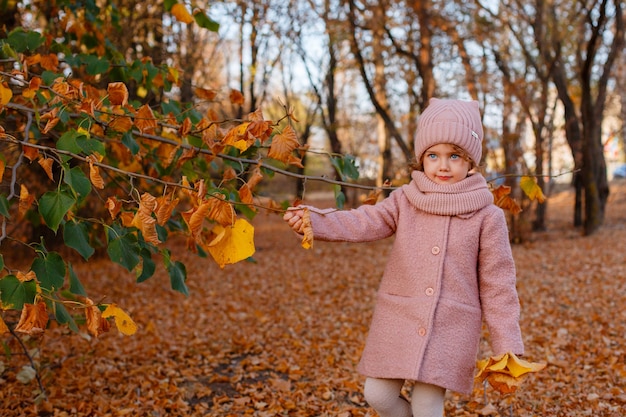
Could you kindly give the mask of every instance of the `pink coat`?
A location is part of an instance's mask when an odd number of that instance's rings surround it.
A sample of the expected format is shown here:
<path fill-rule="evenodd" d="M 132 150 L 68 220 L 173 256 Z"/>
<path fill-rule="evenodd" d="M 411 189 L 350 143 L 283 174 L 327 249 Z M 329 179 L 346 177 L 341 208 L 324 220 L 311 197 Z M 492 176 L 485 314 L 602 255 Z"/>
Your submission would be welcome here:
<path fill-rule="evenodd" d="M 322 241 L 366 242 L 396 236 L 379 288 L 372 322 L 358 370 L 368 377 L 416 380 L 464 393 L 471 392 L 483 317 L 488 327 L 493 354 L 509 352 L 523 355 L 524 349 L 519 324 L 520 308 L 516 287 L 516 276 L 504 213 L 493 202 L 493 197 L 482 175 L 475 174 L 456 184 L 443 186 L 430 181 L 421 171 L 415 171 L 409 184 L 392 192 L 389 197 L 375 205 L 365 205 L 350 211 L 322 210 L 309 207 L 314 239 Z"/>

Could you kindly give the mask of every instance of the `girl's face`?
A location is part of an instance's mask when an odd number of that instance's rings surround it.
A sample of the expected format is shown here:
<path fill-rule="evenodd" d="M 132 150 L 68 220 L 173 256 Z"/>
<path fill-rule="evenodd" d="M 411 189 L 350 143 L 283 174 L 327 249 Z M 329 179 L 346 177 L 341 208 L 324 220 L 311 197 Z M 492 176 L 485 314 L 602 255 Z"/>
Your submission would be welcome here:
<path fill-rule="evenodd" d="M 453 184 L 466 178 L 472 166 L 471 162 L 462 157 L 452 144 L 441 143 L 433 146 L 427 149 L 423 156 L 423 168 L 425 175 L 435 183 L 444 185 L 449 184 Z"/>

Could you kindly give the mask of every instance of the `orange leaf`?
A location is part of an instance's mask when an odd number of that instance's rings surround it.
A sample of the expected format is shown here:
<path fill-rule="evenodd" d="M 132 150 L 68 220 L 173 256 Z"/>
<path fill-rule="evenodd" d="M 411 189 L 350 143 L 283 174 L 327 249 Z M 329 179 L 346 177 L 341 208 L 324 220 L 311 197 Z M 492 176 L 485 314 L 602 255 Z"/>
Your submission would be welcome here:
<path fill-rule="evenodd" d="M 522 176 L 520 183 L 520 187 L 529 198 L 531 200 L 536 200 L 540 203 L 545 203 L 546 198 L 541 189 L 538 185 L 534 178 L 526 176 Z"/>
<path fill-rule="evenodd" d="M 171 13 L 179 22 L 187 24 L 192 23 L 194 20 L 192 16 L 184 5 L 179 3 L 175 3 L 171 9 Z"/>
<path fill-rule="evenodd" d="M 232 89 L 231 90 L 229 95 L 229 99 L 232 104 L 243 105 L 245 100 L 243 95 L 240 91 Z"/>
<path fill-rule="evenodd" d="M 108 321 L 104 318 L 103 318 L 100 310 L 98 306 L 94 305 L 93 301 L 86 297 L 85 302 L 88 305 L 85 311 L 85 315 L 87 326 L 87 331 L 95 337 L 97 337 L 103 333 L 109 331 L 110 325 Z"/>
<path fill-rule="evenodd" d="M 153 212 L 157 205 L 157 199 L 148 193 L 144 193 L 141 197 L 140 204 L 132 224 L 140 230 L 146 242 L 148 242 L 157 245 L 162 242 L 158 238 L 156 227 L 156 219 L 152 215 Z"/>
<path fill-rule="evenodd" d="M 32 271 L 32 270 L 25 274 L 19 270 L 16 274 L 17 279 L 21 282 L 25 282 L 30 281 L 36 279 L 36 275 L 34 271 Z"/>
<path fill-rule="evenodd" d="M 217 96 L 217 92 L 215 90 L 200 88 L 199 87 L 195 89 L 195 96 L 199 99 L 208 100 L 212 100 Z"/>
<path fill-rule="evenodd" d="M 90 179 L 95 188 L 104 189 L 104 181 L 101 176 L 99 172 L 99 167 L 95 164 L 103 158 L 99 155 L 93 153 L 86 158 L 89 164 L 90 168 Z"/>
<path fill-rule="evenodd" d="M 162 196 L 157 199 L 157 205 L 155 211 L 158 225 L 164 225 L 170 218 L 174 209 L 177 205 L 180 199 L 176 198 L 172 198 L 172 194 L 168 196 Z"/>
<path fill-rule="evenodd" d="M 125 335 L 130 335 L 134 334 L 137 330 L 137 326 L 136 324 L 127 313 L 120 308 L 115 304 L 109 304 L 106 309 L 102 313 L 102 317 L 106 318 L 113 317 L 115 321 L 116 326 L 121 333 Z"/>
<path fill-rule="evenodd" d="M 179 129 L 179 135 L 184 138 L 184 137 L 188 135 L 191 130 L 192 124 L 192 123 L 189 117 L 188 117 L 186 118 L 185 118 Z"/>
<path fill-rule="evenodd" d="M 301 245 L 304 249 L 309 249 L 313 246 L 314 236 L 310 218 L 310 212 L 308 208 L 304 208 L 303 213 L 302 219 L 303 229 L 303 237 Z"/>
<path fill-rule="evenodd" d="M 502 185 L 492 191 L 494 198 L 494 203 L 499 207 L 503 209 L 508 210 L 514 215 L 519 214 L 522 210 L 520 206 L 509 196 L 511 189 L 509 186 Z"/>
<path fill-rule="evenodd" d="M 46 328 L 48 321 L 48 315 L 45 302 L 40 301 L 36 304 L 24 304 L 19 321 L 14 330 L 23 333 L 31 335 L 42 333 Z"/>
<path fill-rule="evenodd" d="M 52 168 L 54 160 L 51 158 L 39 158 L 38 162 L 42 168 L 43 168 L 50 180 L 54 181 L 53 173 L 52 172 Z"/>
<path fill-rule="evenodd" d="M 10 332 L 9 328 L 8 327 L 0 315 L 0 336 Z"/>
<path fill-rule="evenodd" d="M 130 117 L 123 115 L 119 115 L 121 116 L 116 116 L 110 121 L 108 126 L 112 129 L 118 132 L 122 133 L 127 132 L 131 130 L 133 125 L 132 119 Z"/>
<path fill-rule="evenodd" d="M 152 110 L 150 106 L 145 104 L 139 108 L 135 116 L 135 126 L 143 133 L 153 134 L 158 125 L 157 121 Z"/>
<path fill-rule="evenodd" d="M 283 162 L 287 162 L 293 150 L 297 148 L 299 144 L 296 133 L 292 127 L 288 125 L 283 131 L 283 132 L 273 137 L 268 155 L 269 157 Z"/>
<path fill-rule="evenodd" d="M 2 182 L 4 173 L 6 167 L 5 163 L 1 158 L 0 161 L 0 183 Z"/>
<path fill-rule="evenodd" d="M 106 202 L 105 205 L 112 219 L 116 218 L 120 212 L 122 207 L 122 202 L 121 202 L 115 197 L 109 197 Z"/>
<path fill-rule="evenodd" d="M 114 82 L 108 84 L 107 88 L 107 92 L 109 96 L 109 100 L 112 105 L 117 105 L 124 106 L 128 104 L 128 99 L 129 95 L 128 90 L 126 86 L 123 82 Z"/>
<path fill-rule="evenodd" d="M 253 202 L 253 194 L 248 184 L 244 184 L 238 191 L 239 197 L 242 203 L 248 204 L 252 204 Z"/>
<path fill-rule="evenodd" d="M 37 159 L 39 155 L 39 151 L 37 148 L 26 145 L 23 145 L 22 147 L 24 155 L 25 156 L 32 162 L 33 160 Z"/>
<path fill-rule="evenodd" d="M 218 193 L 214 193 L 209 201 L 210 208 L 211 208 L 207 216 L 210 220 L 213 220 L 223 226 L 229 226 L 234 224 L 236 217 L 234 209 L 230 203 L 224 200 L 225 198 L 222 194 Z"/>
<path fill-rule="evenodd" d="M 58 70 L 59 62 L 57 54 L 53 53 L 41 56 L 41 66 L 46 70 L 55 72 Z"/>
<path fill-rule="evenodd" d="M 30 194 L 26 186 L 22 184 L 20 188 L 20 197 L 18 207 L 18 220 L 21 220 L 29 209 L 36 198 Z"/>
<path fill-rule="evenodd" d="M 183 219 L 187 222 L 188 228 L 192 237 L 197 241 L 201 241 L 200 236 L 202 231 L 204 219 L 211 208 L 210 202 L 205 202 L 195 209 L 192 209 L 184 213 L 183 214 Z"/>

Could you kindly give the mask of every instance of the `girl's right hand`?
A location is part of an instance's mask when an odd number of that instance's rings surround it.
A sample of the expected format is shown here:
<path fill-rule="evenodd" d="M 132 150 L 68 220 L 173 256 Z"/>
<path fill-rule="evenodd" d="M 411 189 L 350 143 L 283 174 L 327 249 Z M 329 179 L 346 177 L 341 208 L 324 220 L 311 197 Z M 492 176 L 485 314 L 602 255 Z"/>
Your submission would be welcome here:
<path fill-rule="evenodd" d="M 304 210 L 300 208 L 294 207 L 289 207 L 283 216 L 283 220 L 287 222 L 290 227 L 297 233 L 302 234 L 304 233 L 304 226 L 302 218 L 304 214 Z"/>

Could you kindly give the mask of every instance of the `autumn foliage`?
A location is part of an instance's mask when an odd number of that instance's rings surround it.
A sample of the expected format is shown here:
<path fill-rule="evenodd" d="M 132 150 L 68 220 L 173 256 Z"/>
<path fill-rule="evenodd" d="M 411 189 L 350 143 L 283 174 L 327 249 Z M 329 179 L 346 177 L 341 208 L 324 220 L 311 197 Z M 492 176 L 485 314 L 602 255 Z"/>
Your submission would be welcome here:
<path fill-rule="evenodd" d="M 242 93 L 231 89 L 195 88 L 194 103 L 178 102 L 171 91 L 182 83 L 178 68 L 152 64 L 150 58 L 126 63 L 103 37 L 89 37 L 89 44 L 76 49 L 73 39 L 86 42 L 90 28 L 81 26 L 73 9 L 65 8 L 62 12 L 72 36 L 65 39 L 21 28 L 14 29 L 0 43 L 4 65 L 0 75 L 0 209 L 2 254 L 8 246 L 25 248 L 28 255 L 16 264 L 0 254 L 0 308 L 0 334 L 37 336 L 46 330 L 51 319 L 79 333 L 81 327 L 94 338 L 115 326 L 123 335 L 132 335 L 138 330 L 126 307 L 106 298 L 106 294 L 89 294 L 72 260 L 92 261 L 99 253 L 134 276 L 136 282 L 147 281 L 161 269 L 167 274 L 171 288 L 188 296 L 187 267 L 169 243 L 183 239 L 187 250 L 201 257 L 209 257 L 221 268 L 251 258 L 256 252 L 252 220 L 260 211 L 277 212 L 285 209 L 289 203 L 257 198 L 258 185 L 277 174 L 284 175 L 293 167 L 302 168 L 302 157 L 308 148 L 299 141 L 293 125 L 298 122 L 291 109 L 285 108 L 281 120 L 268 120 L 260 108 L 240 119 L 228 118 L 222 110 L 226 103 L 238 106 L 244 102 Z M 188 11 L 184 5 L 166 1 L 166 9 L 180 22 L 215 31 L 217 26 L 200 10 Z M 335 155 L 332 164 L 340 173 L 356 171 L 353 157 Z M 513 212 L 518 208 L 504 187 L 494 191 L 497 203 Z M 534 198 L 543 198 L 532 179 L 526 178 L 524 191 Z M 150 92 L 165 97 L 158 103 L 141 101 Z M 301 245 L 311 248 L 314 237 L 309 227 Z M 366 203 L 375 203 L 380 190 L 374 191 Z M 59 250 L 58 239 L 70 252 Z"/>

